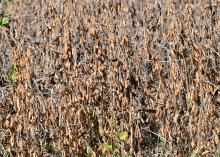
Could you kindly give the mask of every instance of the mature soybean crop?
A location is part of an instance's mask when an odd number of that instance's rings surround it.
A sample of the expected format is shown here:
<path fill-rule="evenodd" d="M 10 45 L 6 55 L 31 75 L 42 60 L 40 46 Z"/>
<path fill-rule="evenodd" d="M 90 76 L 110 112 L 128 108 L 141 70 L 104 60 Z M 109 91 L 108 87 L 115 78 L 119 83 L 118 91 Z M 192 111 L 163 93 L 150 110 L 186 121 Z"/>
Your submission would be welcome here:
<path fill-rule="evenodd" d="M 193 0 L 182 1 L 166 0 L 71 0 L 14 0 L 1 2 L 2 20 L 6 11 L 11 13 L 6 24 L 0 26 L 0 147 L 0 153 L 4 156 L 159 156 L 220 156 L 220 151 L 220 42 L 220 2 L 215 0 L 205 0 L 201 1 Z"/>

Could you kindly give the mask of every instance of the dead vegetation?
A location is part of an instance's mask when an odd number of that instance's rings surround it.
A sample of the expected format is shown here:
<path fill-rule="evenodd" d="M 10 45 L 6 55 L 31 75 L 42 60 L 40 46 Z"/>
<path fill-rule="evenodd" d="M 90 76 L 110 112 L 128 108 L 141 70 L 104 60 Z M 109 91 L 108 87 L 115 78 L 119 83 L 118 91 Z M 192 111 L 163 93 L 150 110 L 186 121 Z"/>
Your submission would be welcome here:
<path fill-rule="evenodd" d="M 3 2 L 3 9 L 13 12 L 9 27 L 0 27 L 0 136 L 0 154 L 14 156 L 137 156 L 220 156 L 219 142 L 220 134 L 220 27 L 220 6 L 219 1 L 211 0 L 198 1 L 194 0 L 182 1 L 150 0 L 146 1 L 122 0 L 87 0 L 83 1 L 57 0 L 52 1 L 48 0 L 15 0 L 9 3 Z M 116 135 L 121 131 L 128 131 L 128 136 L 125 141 L 120 141 Z M 16 71 L 14 82 L 9 80 L 8 72 L 13 65 Z"/>

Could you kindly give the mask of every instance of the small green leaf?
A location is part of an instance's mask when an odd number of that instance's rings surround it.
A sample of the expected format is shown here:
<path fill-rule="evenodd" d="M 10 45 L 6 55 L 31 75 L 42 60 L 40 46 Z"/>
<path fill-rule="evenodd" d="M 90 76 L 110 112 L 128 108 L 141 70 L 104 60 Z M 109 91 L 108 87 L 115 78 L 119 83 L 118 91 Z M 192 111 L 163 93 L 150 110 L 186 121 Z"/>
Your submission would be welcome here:
<path fill-rule="evenodd" d="M 128 132 L 126 131 L 122 131 L 118 133 L 118 138 L 123 141 L 127 139 L 126 138 L 128 137 Z"/>
<path fill-rule="evenodd" d="M 17 77 L 16 72 L 17 74 L 16 69 L 14 65 L 12 65 L 9 70 L 8 73 L 8 80 L 12 83 L 16 83 L 17 81 Z"/>
<path fill-rule="evenodd" d="M 9 18 L 7 17 L 5 17 L 0 20 L 0 24 L 1 26 L 9 24 Z"/>
<path fill-rule="evenodd" d="M 93 157 L 95 153 L 92 149 L 91 147 L 87 147 L 87 157 Z"/>

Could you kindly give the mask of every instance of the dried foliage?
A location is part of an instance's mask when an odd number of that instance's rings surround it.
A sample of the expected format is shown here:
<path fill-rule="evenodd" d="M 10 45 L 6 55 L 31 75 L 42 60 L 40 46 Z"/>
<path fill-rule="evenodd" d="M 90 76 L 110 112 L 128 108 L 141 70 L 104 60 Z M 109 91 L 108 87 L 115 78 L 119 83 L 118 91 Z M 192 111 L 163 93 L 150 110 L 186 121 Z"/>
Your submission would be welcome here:
<path fill-rule="evenodd" d="M 98 156 L 102 155 L 107 156 L 117 155 L 124 156 L 189 156 L 193 155 L 210 156 L 216 156 L 219 151 L 220 125 L 220 33 L 220 1 L 210 0 L 189 0 L 185 1 L 177 0 L 96 0 L 71 0 L 15 0 L 9 3 L 2 2 L 3 9 L 11 11 L 12 15 L 9 26 L 0 28 L 0 132 L 1 136 L 0 141 L 1 149 L 5 149 L 10 156 Z M 16 77 L 16 82 L 12 83 L 8 79 L 8 72 L 13 65 L 13 76 Z M 124 131 L 126 140 L 118 141 L 117 135 L 120 131 Z M 106 147 L 106 141 L 112 142 L 110 146 Z M 113 144 L 117 140 L 115 150 Z"/>

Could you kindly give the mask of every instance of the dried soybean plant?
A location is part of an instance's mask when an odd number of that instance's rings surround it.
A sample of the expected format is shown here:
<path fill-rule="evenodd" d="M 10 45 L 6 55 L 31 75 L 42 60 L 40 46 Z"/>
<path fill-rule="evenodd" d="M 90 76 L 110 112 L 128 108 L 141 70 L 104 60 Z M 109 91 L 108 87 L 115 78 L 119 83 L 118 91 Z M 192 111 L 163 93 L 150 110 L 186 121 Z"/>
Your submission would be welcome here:
<path fill-rule="evenodd" d="M 15 0 L 8 3 L 4 2 L 5 8 L 12 12 L 11 20 L 9 26 L 0 28 L 0 68 L 0 88 L 1 92 L 0 101 L 0 153 L 12 156 L 140 156 L 215 156 L 219 155 L 220 118 L 219 120 L 220 89 L 219 24 L 219 1 L 167 1 L 163 0 L 151 1 L 118 0 L 78 1 L 58 1 L 40 0 L 30 1 Z M 16 81 L 10 81 L 7 76 L 11 66 L 15 68 L 12 76 L 16 76 Z"/>

